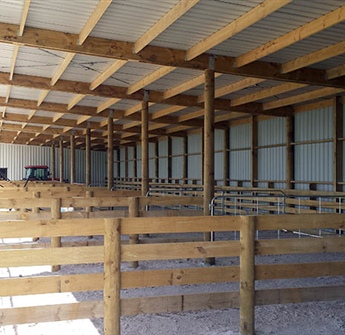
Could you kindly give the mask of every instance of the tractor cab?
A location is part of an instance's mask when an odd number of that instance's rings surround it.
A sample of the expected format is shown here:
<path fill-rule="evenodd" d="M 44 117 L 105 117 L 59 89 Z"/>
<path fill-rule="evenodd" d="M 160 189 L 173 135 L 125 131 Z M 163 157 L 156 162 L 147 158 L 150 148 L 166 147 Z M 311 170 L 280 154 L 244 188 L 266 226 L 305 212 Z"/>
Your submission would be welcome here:
<path fill-rule="evenodd" d="M 40 165 L 28 165 L 30 166 L 25 166 L 26 173 L 25 174 L 25 180 L 29 180 L 31 181 L 36 180 L 40 180 L 44 181 L 51 180 L 50 178 L 50 174 L 48 166 Z"/>

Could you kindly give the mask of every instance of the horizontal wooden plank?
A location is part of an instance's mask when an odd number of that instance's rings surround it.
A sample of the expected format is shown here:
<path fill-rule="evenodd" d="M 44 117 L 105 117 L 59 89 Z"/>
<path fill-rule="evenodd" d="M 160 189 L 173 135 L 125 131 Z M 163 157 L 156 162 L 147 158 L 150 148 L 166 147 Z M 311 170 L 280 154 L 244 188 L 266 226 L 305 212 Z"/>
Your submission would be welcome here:
<path fill-rule="evenodd" d="M 61 321 L 81 319 L 94 319 L 103 317 L 103 301 L 86 301 L 84 302 L 41 306 L 25 307 L 14 308 L 0 309 L 1 313 L 0 326 L 12 325 L 16 325 L 28 323 L 35 323 L 46 322 Z"/>
<path fill-rule="evenodd" d="M 202 206 L 203 204 L 203 198 L 199 197 L 174 196 L 161 196 L 157 197 L 141 197 L 140 200 L 140 205 L 143 206 L 154 205 L 158 206 L 179 205 L 198 205 Z"/>
<path fill-rule="evenodd" d="M 318 277 L 325 276 L 336 276 L 345 275 L 345 261 L 338 262 L 331 262 L 309 263 L 280 264 L 275 264 L 255 265 L 255 279 L 258 280 L 281 279 L 300 278 Z"/>
<path fill-rule="evenodd" d="M 156 210 L 140 211 L 140 217 L 163 217 L 165 216 L 170 217 L 175 216 L 173 217 L 180 216 L 198 216 L 202 215 L 202 211 L 201 209 L 197 210 L 190 208 L 192 209 L 187 209 L 181 208 L 183 209 L 179 209 L 173 210 L 175 209 L 160 210 Z M 123 217 L 125 216 L 124 214 Z"/>
<path fill-rule="evenodd" d="M 313 214 L 309 215 L 305 215 L 297 217 L 293 215 L 276 215 L 258 216 L 257 219 L 256 228 L 259 230 L 271 230 L 282 229 L 293 230 L 305 228 L 322 228 L 345 229 L 345 220 L 343 215 L 337 214 Z"/>
<path fill-rule="evenodd" d="M 71 292 L 103 290 L 103 281 L 104 277 L 103 273 L 90 273 L 86 274 L 67 275 L 59 276 L 30 277 L 14 278 L 4 278 L 0 279 L 0 296 L 4 297 L 7 296 L 14 296 L 38 294 L 52 293 Z"/>
<path fill-rule="evenodd" d="M 138 234 L 157 233 L 196 232 L 219 231 L 238 231 L 247 218 L 242 216 L 213 217 L 211 216 L 196 216 L 190 217 L 187 216 L 183 217 L 163 217 L 141 218 L 123 218 L 122 221 L 121 230 L 122 234 Z"/>
<path fill-rule="evenodd" d="M 240 250 L 240 245 L 239 241 L 219 241 L 217 242 L 192 242 L 178 243 L 162 244 L 124 245 L 123 244 L 121 253 L 122 261 L 132 261 L 155 260 L 182 259 L 189 258 L 220 257 L 228 257 L 239 256 Z"/>
<path fill-rule="evenodd" d="M 214 293 L 192 294 L 170 296 L 152 297 L 130 298 L 121 300 L 121 310 L 123 316 L 143 314 L 148 314 L 170 312 L 176 312 L 189 311 L 213 309 L 230 308 L 239 308 L 239 292 L 222 292 L 220 293 Z"/>
<path fill-rule="evenodd" d="M 78 236 L 82 233 L 86 235 L 104 235 L 104 220 L 102 219 L 61 219 L 59 220 L 41 220 L 19 221 L 14 221 L 0 222 L 0 238 L 6 238 L 37 237 L 77 236 Z"/>
<path fill-rule="evenodd" d="M 101 246 L 95 246 L 93 247 L 82 247 L 60 248 L 29 249 L 13 250 L 0 250 L 0 267 L 36 266 L 47 265 L 81 264 L 96 263 L 102 263 L 104 259 L 104 248 Z"/>
<path fill-rule="evenodd" d="M 255 292 L 255 297 L 256 305 L 286 304 L 289 303 L 313 302 L 318 301 L 326 301 L 345 300 L 345 286 L 325 286 L 323 287 L 311 287 L 291 288 L 277 289 L 259 290 Z"/>
<path fill-rule="evenodd" d="M 122 273 L 121 281 L 123 289 L 146 287 L 171 286 L 181 285 L 215 283 L 228 282 L 239 282 L 239 266 L 223 266 L 221 267 L 195 268 L 169 269 L 165 270 L 148 270 L 136 272 L 131 271 Z"/>
<path fill-rule="evenodd" d="M 340 252 L 345 252 L 345 237 L 333 238 L 335 237 L 326 237 L 324 238 L 302 238 L 271 240 L 257 240 L 255 249 L 256 251 L 256 255 L 266 255 L 289 254 L 317 253 Z"/>

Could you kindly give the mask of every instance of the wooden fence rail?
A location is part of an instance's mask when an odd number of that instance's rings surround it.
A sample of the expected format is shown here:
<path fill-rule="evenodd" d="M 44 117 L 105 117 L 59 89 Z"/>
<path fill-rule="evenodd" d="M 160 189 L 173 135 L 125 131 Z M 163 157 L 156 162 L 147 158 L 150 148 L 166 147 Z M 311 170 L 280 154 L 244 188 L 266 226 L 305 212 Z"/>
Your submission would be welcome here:
<path fill-rule="evenodd" d="M 104 245 L 53 248 L 49 247 L 34 249 L 0 249 L 0 267 L 14 267 L 40 265 L 103 263 L 103 271 L 98 273 L 8 278 L 0 278 L 0 296 L 104 290 L 103 301 L 87 301 L 55 305 L 1 308 L 0 325 L 104 317 L 105 335 L 120 335 L 120 316 L 148 313 L 187 311 L 210 308 L 227 308 L 240 307 L 240 328 L 243 335 L 254 335 L 255 306 L 268 304 L 345 299 L 345 286 L 325 287 L 307 287 L 260 290 L 255 290 L 255 280 L 268 280 L 286 278 L 304 278 L 345 275 L 345 261 L 340 261 L 288 264 L 256 264 L 256 255 L 275 255 L 279 254 L 345 252 L 345 236 L 319 238 L 255 239 L 255 230 L 298 229 L 301 225 L 311 228 L 322 228 L 343 229 L 345 222 L 342 215 L 334 214 L 316 215 L 296 216 L 291 215 L 246 217 L 211 217 L 207 216 L 185 217 L 160 217 L 146 218 L 134 217 L 106 219 L 49 219 L 0 222 L 0 238 L 19 238 L 28 236 L 53 237 L 79 236 L 81 231 L 85 235 L 104 235 Z M 120 298 L 120 289 L 214 283 L 217 282 L 240 282 L 240 292 L 220 292 L 167 296 Z M 184 258 L 204 258 L 207 257 L 240 257 L 240 265 L 207 267 L 192 267 L 154 270 L 120 271 L 120 263 L 139 260 L 151 261 Z M 206 231 L 227 232 L 240 231 L 241 236 L 240 240 L 182 242 L 138 244 L 126 244 L 119 238 L 134 234 L 200 233 Z"/>

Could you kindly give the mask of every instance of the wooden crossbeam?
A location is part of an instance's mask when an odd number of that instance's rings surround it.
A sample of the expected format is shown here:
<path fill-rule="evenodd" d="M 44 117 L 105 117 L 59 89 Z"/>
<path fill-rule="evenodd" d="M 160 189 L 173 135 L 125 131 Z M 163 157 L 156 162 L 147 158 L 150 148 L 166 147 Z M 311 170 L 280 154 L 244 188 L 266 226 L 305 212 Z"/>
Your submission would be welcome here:
<path fill-rule="evenodd" d="M 85 25 L 79 35 L 78 40 L 78 45 L 82 45 L 93 29 L 99 21 L 109 6 L 111 4 L 112 0 L 99 0 L 99 1 L 95 9 L 92 14 L 88 19 Z"/>
<path fill-rule="evenodd" d="M 262 45 L 257 48 L 237 57 L 235 62 L 238 67 L 240 67 L 248 64 L 291 45 L 300 41 L 310 36 L 341 22 L 345 20 L 345 5 L 308 23 L 298 28 L 267 43 Z"/>
<path fill-rule="evenodd" d="M 11 94 L 11 90 L 12 86 L 10 85 L 8 85 L 7 90 L 7 91 L 5 99 L 5 103 L 8 103 L 9 102 L 10 94 Z"/>
<path fill-rule="evenodd" d="M 191 48 L 186 51 L 186 59 L 191 60 L 221 43 L 243 30 L 266 17 L 281 8 L 292 2 L 292 0 L 282 0 L 278 1 L 266 0 L 261 3 L 237 19 L 231 22 L 223 28 L 204 39 L 200 42 Z"/>
<path fill-rule="evenodd" d="M 103 83 L 105 81 L 116 72 L 124 66 L 127 62 L 128 61 L 122 60 L 117 60 L 99 75 L 96 79 L 91 82 L 90 86 L 90 90 L 93 90 Z"/>
<path fill-rule="evenodd" d="M 342 54 L 345 52 L 345 41 L 337 43 L 320 50 L 311 53 L 294 59 L 285 63 L 281 65 L 281 73 L 284 74 L 297 70 L 328 59 Z"/>
<path fill-rule="evenodd" d="M 201 0 L 191 0 L 187 1 L 183 0 L 179 0 L 176 5 L 159 20 L 146 32 L 134 43 L 134 47 L 133 49 L 134 53 L 138 53 L 147 45 L 170 26 L 190 9 L 197 4 Z"/>
<path fill-rule="evenodd" d="M 164 66 L 163 66 L 158 69 L 150 74 L 146 76 L 137 82 L 128 87 L 127 92 L 128 94 L 132 94 L 143 88 L 144 88 L 152 83 L 157 80 L 163 77 L 176 69 L 176 67 Z"/>
<path fill-rule="evenodd" d="M 43 90 L 40 95 L 37 102 L 37 107 L 38 107 L 42 104 L 44 100 L 47 96 L 49 94 L 50 90 Z"/>
<path fill-rule="evenodd" d="M 13 78 L 15 66 L 19 50 L 19 45 L 17 45 L 15 44 L 14 46 L 12 58 L 11 63 L 10 71 L 9 80 L 12 80 Z"/>
<path fill-rule="evenodd" d="M 340 66 L 330 69 L 326 71 L 326 77 L 327 79 L 331 79 L 343 76 L 345 75 L 345 65 L 340 65 Z"/>
<path fill-rule="evenodd" d="M 110 107 L 116 103 L 117 102 L 121 100 L 121 99 L 116 98 L 113 98 L 109 99 L 102 103 L 97 107 L 97 113 L 99 113 Z"/>
<path fill-rule="evenodd" d="M 51 81 L 50 82 L 51 85 L 55 85 L 55 84 L 60 78 L 63 73 L 69 65 L 73 59 L 76 54 L 74 53 L 68 53 L 64 58 L 61 64 L 60 64 L 52 77 Z"/>
<path fill-rule="evenodd" d="M 82 100 L 85 96 L 84 94 L 80 94 L 76 95 L 71 101 L 69 101 L 67 108 L 69 110 L 70 110 Z"/>
<path fill-rule="evenodd" d="M 25 26 L 28 14 L 31 0 L 25 0 L 24 7 L 23 9 L 21 18 L 18 32 L 18 36 L 22 36 L 24 31 Z"/>
<path fill-rule="evenodd" d="M 318 89 L 311 92 L 309 92 L 283 99 L 276 100 L 271 102 L 268 102 L 263 104 L 263 108 L 264 110 L 268 110 L 274 108 L 300 103 L 311 100 L 322 98 L 340 93 L 342 93 L 345 91 L 344 89 L 328 88 L 321 88 L 323 89 Z"/>

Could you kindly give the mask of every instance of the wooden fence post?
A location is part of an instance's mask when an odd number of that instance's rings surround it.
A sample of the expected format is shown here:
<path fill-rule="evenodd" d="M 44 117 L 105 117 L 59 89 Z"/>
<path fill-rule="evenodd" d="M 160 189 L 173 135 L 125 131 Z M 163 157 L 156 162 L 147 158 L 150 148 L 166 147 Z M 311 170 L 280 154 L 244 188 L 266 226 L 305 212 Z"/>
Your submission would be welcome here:
<path fill-rule="evenodd" d="M 254 312 L 255 304 L 255 234 L 256 216 L 248 216 L 241 228 L 240 237 L 240 246 L 241 250 L 240 257 L 240 330 L 242 335 L 254 335 L 255 317 L 255 310 Z"/>
<path fill-rule="evenodd" d="M 56 220 L 61 219 L 61 199 L 59 198 L 53 198 L 52 200 L 51 213 L 52 219 Z M 61 237 L 51 237 L 51 245 L 53 248 L 57 248 L 61 247 Z M 61 266 L 59 265 L 52 265 L 52 270 L 53 272 L 58 271 L 60 270 Z"/>
<path fill-rule="evenodd" d="M 129 199 L 128 197 L 129 207 L 129 217 L 139 217 L 139 198 L 137 197 L 130 197 Z M 138 234 L 133 234 L 129 235 L 129 243 L 130 245 L 137 244 L 139 239 L 138 236 Z M 131 261 L 129 264 L 131 268 L 137 268 L 139 264 L 138 265 L 138 261 Z"/>
<path fill-rule="evenodd" d="M 121 299 L 120 301 L 121 281 L 121 219 L 105 219 L 104 250 L 104 335 L 120 335 Z"/>

